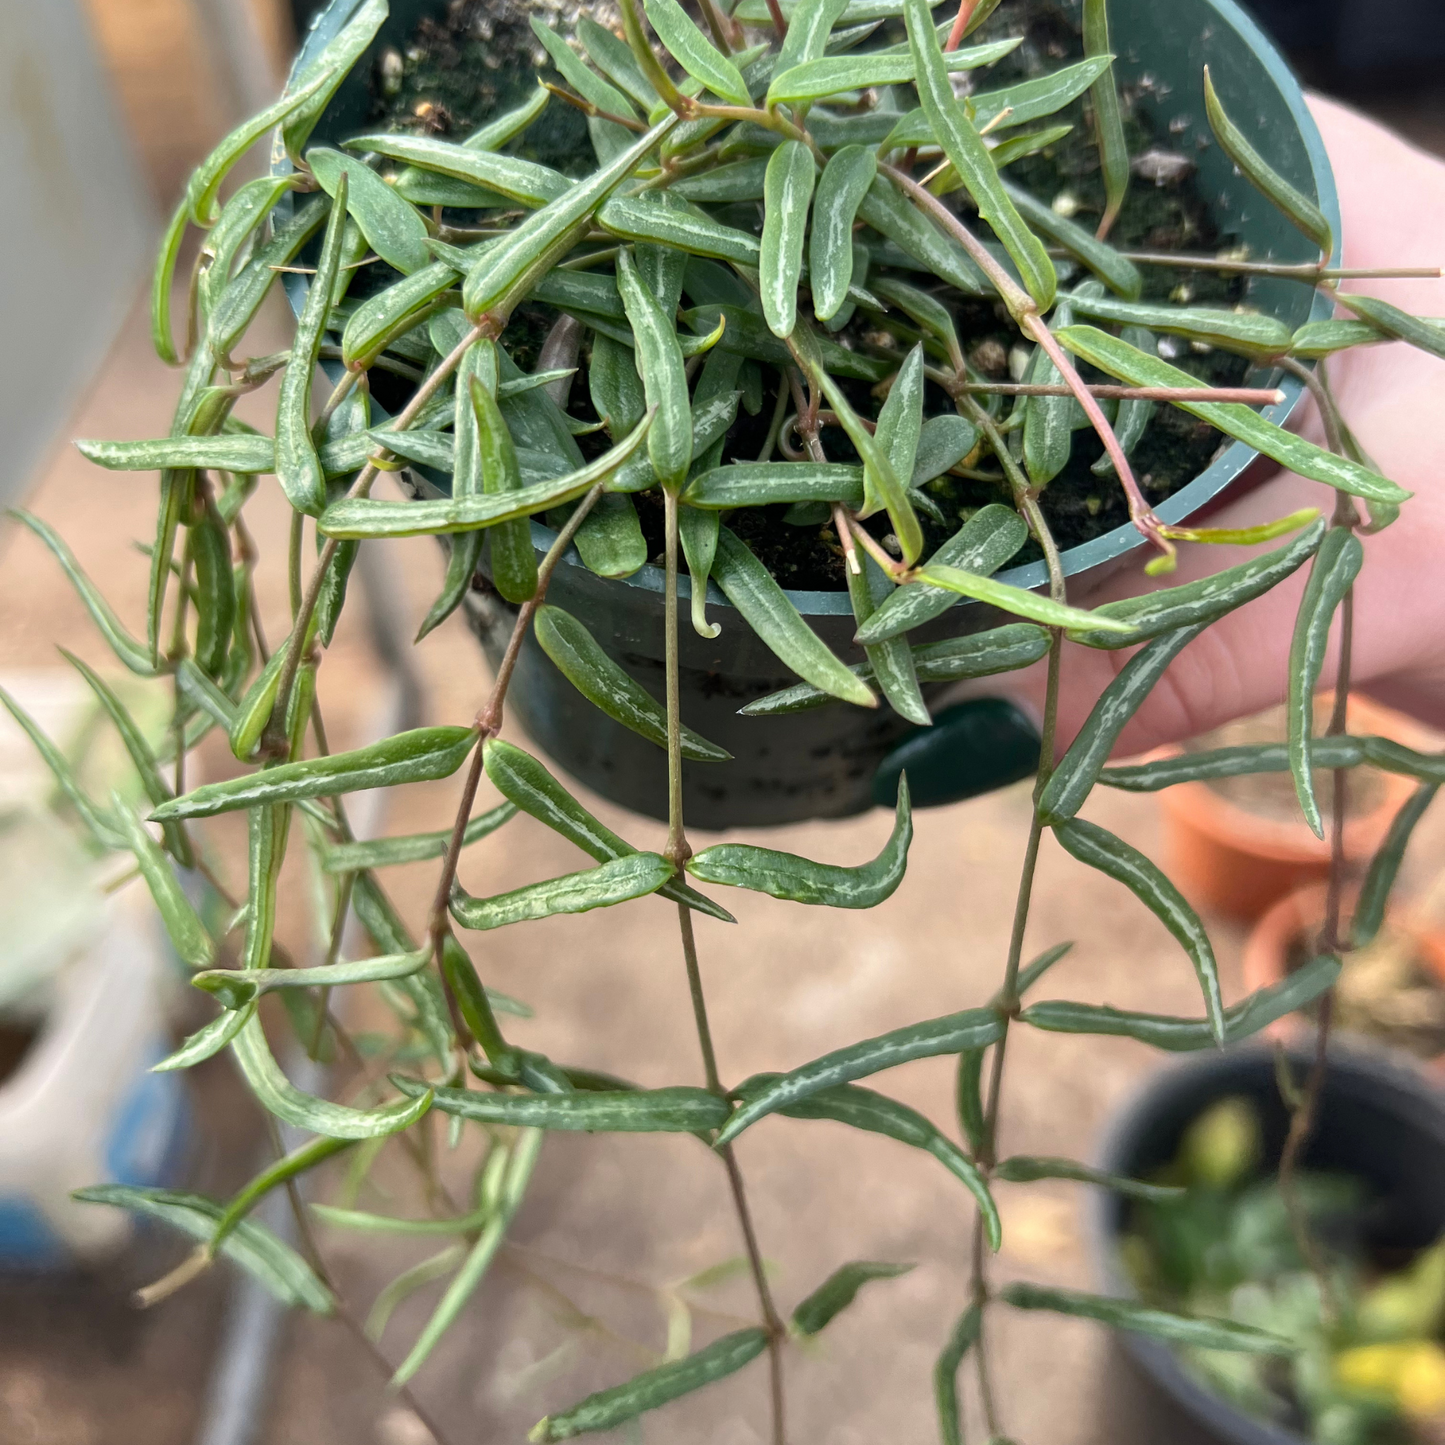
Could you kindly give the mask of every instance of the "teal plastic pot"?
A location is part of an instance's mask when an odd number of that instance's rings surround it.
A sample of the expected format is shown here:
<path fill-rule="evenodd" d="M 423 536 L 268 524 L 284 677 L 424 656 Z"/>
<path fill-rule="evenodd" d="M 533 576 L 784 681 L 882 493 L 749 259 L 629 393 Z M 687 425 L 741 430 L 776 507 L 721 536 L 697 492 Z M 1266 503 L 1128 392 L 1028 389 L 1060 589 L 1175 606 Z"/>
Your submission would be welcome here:
<path fill-rule="evenodd" d="M 933 729 L 919 730 L 890 713 L 838 704 L 788 718 L 740 718 L 739 707 L 795 681 L 714 586 L 709 589 L 709 617 L 723 628 L 714 642 L 681 628 L 682 710 L 685 722 L 733 754 L 732 763 L 684 765 L 686 816 L 695 827 L 763 826 L 860 813 L 891 793 L 902 749 L 917 802 L 942 804 L 976 792 L 975 773 L 946 714 Z M 1338 200 L 1325 149 L 1297 82 L 1279 52 L 1233 0 L 1110 0 L 1120 82 L 1138 89 L 1156 130 L 1198 161 L 1197 184 L 1212 204 L 1219 229 L 1249 245 L 1252 256 L 1288 263 L 1314 260 L 1311 244 L 1244 180 L 1212 141 L 1204 111 L 1202 73 L 1208 63 L 1225 106 L 1269 163 L 1319 204 L 1339 232 Z M 596 711 L 578 695 L 528 636 L 509 695 L 509 706 L 535 742 L 563 769 L 604 797 L 656 818 L 666 816 L 666 767 L 662 751 Z M 548 599 L 581 618 L 608 653 L 655 695 L 663 695 L 662 571 L 649 565 L 627 580 L 598 579 L 571 553 L 555 573 Z M 1236 442 L 1156 510 L 1167 523 L 1183 524 L 1244 479 L 1256 453 Z M 794 591 L 788 597 L 828 645 L 850 663 L 862 659 L 847 593 Z M 1331 315 L 1330 302 L 1298 282 L 1260 278 L 1250 287 L 1248 303 L 1295 326 Z M 1066 573 L 1093 582 L 1125 563 L 1144 544 L 1132 527 L 1123 526 L 1063 553 Z M 336 141 L 363 128 L 369 104 L 370 56 L 350 76 L 318 129 L 317 140 Z M 515 615 L 480 576 L 465 610 L 494 666 Z M 1006 751 L 1025 776 L 1033 755 L 1019 718 L 1001 707 L 989 734 L 970 728 L 968 748 Z M 392 13 L 377 44 L 403 45 L 423 17 L 444 12 L 447 0 L 392 0 Z M 919 641 L 974 632 L 999 624 L 998 612 L 963 602 L 918 634 Z M 349 17 L 361 0 L 334 0 L 310 30 L 296 65 L 303 66 Z M 1046 584 L 1041 562 L 1004 573 L 1001 580 L 1031 589 Z M 1284 423 L 1300 399 L 1300 382 L 1284 376 L 1285 401 L 1264 414 Z M 535 544 L 544 551 L 555 534 L 534 522 Z M 295 305 L 304 296 L 305 278 L 286 278 Z M 412 485 L 421 492 L 448 479 L 412 475 Z"/>

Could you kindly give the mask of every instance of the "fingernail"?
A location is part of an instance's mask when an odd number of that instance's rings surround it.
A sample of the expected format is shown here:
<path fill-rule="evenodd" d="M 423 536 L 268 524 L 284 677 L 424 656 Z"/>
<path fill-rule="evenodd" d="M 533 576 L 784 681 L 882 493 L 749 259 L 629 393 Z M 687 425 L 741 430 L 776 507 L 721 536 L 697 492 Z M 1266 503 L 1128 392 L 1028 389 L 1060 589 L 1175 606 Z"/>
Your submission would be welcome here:
<path fill-rule="evenodd" d="M 914 807 L 940 806 L 978 796 L 1033 776 L 1038 768 L 1041 740 L 1036 726 L 1016 704 L 1003 698 L 981 698 L 951 706 L 937 715 L 931 728 L 917 730 L 888 754 L 876 772 L 872 791 L 876 803 L 890 807 L 896 804 L 899 775 L 906 769 Z"/>

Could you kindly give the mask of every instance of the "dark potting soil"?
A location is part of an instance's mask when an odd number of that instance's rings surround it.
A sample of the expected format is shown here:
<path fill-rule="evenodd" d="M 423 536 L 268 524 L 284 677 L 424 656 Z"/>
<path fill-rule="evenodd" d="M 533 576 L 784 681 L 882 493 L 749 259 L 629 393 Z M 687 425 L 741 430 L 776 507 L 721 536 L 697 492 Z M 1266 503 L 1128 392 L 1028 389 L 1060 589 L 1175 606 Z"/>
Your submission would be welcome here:
<path fill-rule="evenodd" d="M 527 0 L 455 0 L 440 19 L 422 21 L 404 51 L 384 55 L 373 78 L 374 120 L 401 130 L 460 137 L 529 96 L 540 77 L 561 84 L 531 30 Z M 1151 133 L 1129 106 L 1134 97 L 1125 92 L 1126 123 L 1137 172 L 1111 238 L 1120 249 L 1213 252 L 1225 243 L 1195 183 L 1190 159 Z M 730 513 L 727 522 L 786 588 L 837 591 L 846 587 L 843 553 L 832 525 L 820 519 L 800 524 L 785 505 Z M 1023 35 L 1023 44 L 979 79 L 990 90 L 1058 68 L 1082 55 L 1076 5 L 1062 0 L 1011 0 L 977 34 L 980 41 Z M 1104 449 L 1092 430 L 1080 429 L 1068 465 L 1042 493 L 1041 505 L 1060 548 L 1073 547 L 1128 523 L 1127 503 L 1115 478 L 1091 471 Z M 1010 178 L 1092 229 L 1105 199 L 1087 108 L 1082 100 L 1056 118 L 1074 125 L 1066 139 L 1010 166 Z M 1156 506 L 1204 470 L 1225 440 L 1214 428 L 1173 407 L 1161 406 L 1131 459 L 1144 494 Z M 920 513 L 927 556 L 983 505 L 1011 499 L 994 457 L 970 458 L 982 476 L 945 475 L 926 487 L 937 516 Z M 595 161 L 583 114 L 556 99 L 507 150 L 575 175 L 591 171 Z M 1021 342 L 1002 305 L 946 294 L 970 363 L 991 380 L 1010 381 L 1010 353 Z M 1244 296 L 1243 282 L 1209 273 L 1145 269 L 1145 299 L 1231 307 Z M 1209 385 L 1240 385 L 1250 368 L 1243 358 L 1165 338 L 1160 354 Z M 530 370 L 557 312 L 541 304 L 523 303 L 501 338 L 521 369 Z M 770 429 L 776 373 L 766 368 L 767 395 L 757 416 L 742 410 L 727 439 L 723 460 L 756 460 Z M 855 349 L 905 355 L 909 344 L 861 312 L 833 338 Z M 661 498 L 645 492 L 634 497 L 652 560 L 660 560 L 663 543 Z M 583 1 L 546 15 L 565 34 L 584 11 L 606 25 L 615 21 L 607 0 Z M 404 403 L 410 384 L 374 373 L 376 399 L 392 411 Z M 824 428 L 822 443 L 831 461 L 856 461 L 856 453 L 839 428 Z M 577 418 L 592 419 L 584 371 L 574 379 L 568 410 Z M 761 232 L 761 205 L 733 207 L 728 223 Z M 859 412 L 873 415 L 878 404 L 866 382 L 845 384 Z M 928 416 L 953 410 L 946 393 L 930 384 L 924 406 Z M 395 278 L 377 266 L 355 289 L 357 295 Z M 606 448 L 607 438 L 600 433 L 578 439 L 589 458 Z M 886 547 L 893 544 L 886 515 L 866 523 Z M 905 39 L 901 22 L 889 21 L 879 32 L 881 44 Z M 1071 262 L 1058 262 L 1064 286 L 1086 278 Z M 1030 539 L 1014 564 L 1036 560 L 1042 553 Z M 457 211 L 446 219 L 466 226 L 472 215 Z M 901 278 L 920 285 L 920 273 L 901 272 Z M 996 409 L 1002 419 L 1015 404 L 1008 400 Z M 1085 379 L 1112 381 L 1085 368 Z"/>

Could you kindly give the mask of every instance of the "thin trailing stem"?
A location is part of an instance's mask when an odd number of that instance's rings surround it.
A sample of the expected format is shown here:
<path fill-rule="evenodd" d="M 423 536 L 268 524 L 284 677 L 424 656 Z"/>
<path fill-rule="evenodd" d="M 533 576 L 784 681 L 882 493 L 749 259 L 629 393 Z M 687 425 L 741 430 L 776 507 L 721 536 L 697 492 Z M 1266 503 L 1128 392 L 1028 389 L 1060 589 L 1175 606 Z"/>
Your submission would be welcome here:
<path fill-rule="evenodd" d="M 1361 268 L 1337 268 L 1308 263 L 1296 264 L 1281 264 L 1222 257 L 1191 256 L 1179 253 L 1134 252 L 1124 251 L 1119 253 L 1122 258 L 1140 265 L 1211 272 L 1219 274 L 1255 275 L 1297 280 L 1311 284 L 1329 280 L 1360 279 L 1440 279 L 1445 272 L 1439 267 Z M 1050 252 L 1062 258 L 1066 252 Z"/>
<path fill-rule="evenodd" d="M 960 0 L 959 8 L 948 37 L 943 47 L 945 53 L 956 50 L 964 38 L 979 0 Z"/>
<path fill-rule="evenodd" d="M 1286 399 L 1284 392 L 1276 388 L 1145 387 L 1105 384 L 1086 384 L 1085 388 L 1093 398 L 1105 400 L 1141 400 L 1171 403 L 1196 402 L 1231 402 L 1249 405 L 1278 405 Z M 994 395 L 1005 397 L 1052 397 L 1077 396 L 1076 388 L 1066 385 L 979 382 L 965 379 L 952 381 L 951 388 L 959 394 Z"/>
<path fill-rule="evenodd" d="M 669 829 L 665 855 L 679 872 L 692 854 L 686 838 L 683 811 L 677 588 L 678 570 L 678 498 L 671 489 L 665 490 L 665 582 L 664 593 L 666 704 L 668 733 Z M 786 1422 L 782 1351 L 787 1332 L 771 1294 L 741 1171 L 730 1144 L 717 1150 L 724 1164 L 768 1338 L 773 1445 L 786 1445 Z M 707 1090 L 724 1099 L 728 1097 L 719 1074 L 698 959 L 691 910 L 684 904 L 677 905 L 684 962 Z"/>

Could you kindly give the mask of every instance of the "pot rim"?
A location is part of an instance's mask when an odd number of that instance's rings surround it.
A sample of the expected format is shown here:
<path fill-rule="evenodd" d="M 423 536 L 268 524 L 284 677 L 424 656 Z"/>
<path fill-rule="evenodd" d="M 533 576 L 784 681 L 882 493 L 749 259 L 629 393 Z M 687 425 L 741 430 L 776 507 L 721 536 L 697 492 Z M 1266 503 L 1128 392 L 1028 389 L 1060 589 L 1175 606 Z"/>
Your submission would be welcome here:
<path fill-rule="evenodd" d="M 1339 265 L 1342 257 L 1341 220 L 1338 193 L 1323 139 L 1306 103 L 1302 87 L 1276 46 L 1235 0 L 1201 0 L 1214 11 L 1218 22 L 1235 31 L 1259 60 L 1293 118 L 1309 160 L 1319 206 L 1331 223 L 1334 239 L 1331 263 Z M 1230 442 L 1199 475 L 1154 509 L 1165 524 L 1182 524 L 1241 477 L 1260 455 L 1242 441 Z M 1060 553 L 1065 576 L 1089 572 L 1145 546 L 1145 538 L 1128 523 Z M 351 17 L 365 0 L 333 0 L 315 17 L 292 64 L 288 84 Z M 853 616 L 848 591 L 782 590 L 801 616 Z M 1304 396 L 1304 383 L 1286 374 L 1274 381 L 1286 399 L 1260 413 L 1267 420 L 1284 427 Z M 1047 563 L 1040 561 L 1000 572 L 996 580 L 1028 590 L 1048 586 Z M 627 578 L 610 581 L 662 598 L 665 588 L 664 570 L 649 563 Z M 306 291 L 306 277 L 289 273 L 281 278 L 293 307 L 299 313 Z M 271 174 L 286 174 L 292 169 L 277 129 L 272 145 Z M 1308 318 L 1310 322 L 1328 319 L 1335 313 L 1329 297 L 1317 291 Z M 557 534 L 533 519 L 531 526 L 534 545 L 545 552 Z M 709 606 L 735 610 L 716 583 L 709 582 L 706 596 Z M 684 571 L 678 578 L 678 596 L 691 598 L 691 579 Z M 583 566 L 574 548 L 562 559 L 571 566 Z M 983 605 L 961 599 L 963 605 Z"/>

